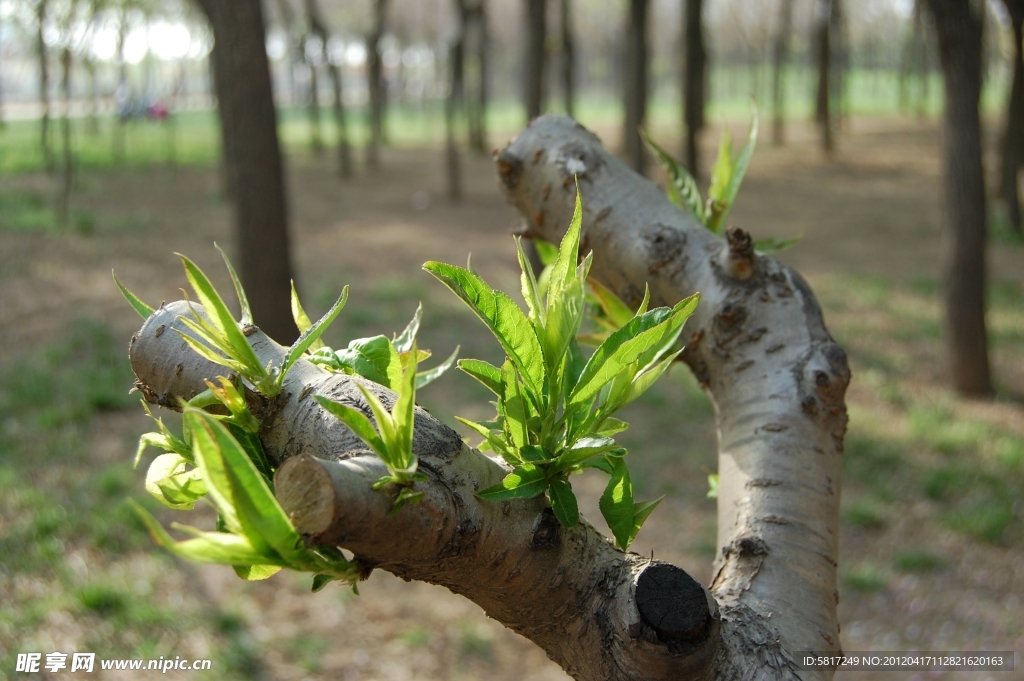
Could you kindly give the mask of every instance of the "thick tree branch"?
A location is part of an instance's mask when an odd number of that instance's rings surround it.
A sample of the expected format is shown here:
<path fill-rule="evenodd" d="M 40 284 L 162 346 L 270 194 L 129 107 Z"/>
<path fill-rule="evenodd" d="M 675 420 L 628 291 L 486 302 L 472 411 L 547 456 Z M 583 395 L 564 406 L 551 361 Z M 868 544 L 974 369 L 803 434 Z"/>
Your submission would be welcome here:
<path fill-rule="evenodd" d="M 688 346 L 683 356 L 715 404 L 719 437 L 718 568 L 712 590 L 723 612 L 724 651 L 729 655 L 729 632 L 744 634 L 732 626 L 754 618 L 776 645 L 761 646 L 757 652 L 767 664 L 800 650 L 838 650 L 836 569 L 842 445 L 847 421 L 844 396 L 850 376 L 845 354 L 827 333 L 818 304 L 803 278 L 774 259 L 753 253 L 748 235 L 737 229 L 724 241 L 665 199 L 660 189 L 605 152 L 597 138 L 567 116 L 546 116 L 536 120 L 495 158 L 506 194 L 526 218 L 525 234 L 556 242 L 571 218 L 575 191 L 573 177 L 578 177 L 584 201 L 584 246 L 595 252 L 591 274 L 613 288 L 627 301 L 638 305 L 649 282 L 652 305 L 670 305 L 698 290 L 702 301 L 683 332 Z"/>

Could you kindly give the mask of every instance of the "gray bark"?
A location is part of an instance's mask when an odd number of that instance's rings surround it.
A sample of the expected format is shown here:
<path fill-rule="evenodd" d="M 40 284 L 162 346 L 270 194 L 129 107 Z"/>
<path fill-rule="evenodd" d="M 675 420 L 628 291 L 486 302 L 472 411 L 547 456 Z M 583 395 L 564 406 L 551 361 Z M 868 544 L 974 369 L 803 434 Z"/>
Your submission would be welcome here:
<path fill-rule="evenodd" d="M 529 126 L 496 159 L 505 194 L 530 221 L 536 235 L 556 241 L 573 213 L 575 175 L 584 194 L 584 248 L 594 248 L 594 274 L 630 302 L 638 302 L 645 283 L 650 282 L 653 304 L 670 304 L 699 289 L 703 299 L 684 333 L 689 340 L 685 358 L 715 402 L 720 438 L 719 550 L 715 580 L 707 590 L 678 568 L 617 550 L 585 521 L 571 529 L 559 527 L 543 498 L 496 503 L 478 500 L 474 492 L 502 479 L 505 465 L 463 445 L 458 435 L 422 410 L 417 411 L 414 450 L 428 479 L 423 502 L 389 516 L 391 497 L 370 487 L 385 469 L 357 438 L 308 396 L 317 393 L 365 409 L 355 383 L 360 382 L 390 404 L 395 397 L 382 387 L 299 362 L 274 403 L 252 402 L 262 422 L 261 439 L 279 468 L 276 477 L 277 496 L 298 530 L 313 541 L 334 543 L 353 552 L 364 571 L 379 567 L 404 577 L 443 585 L 477 602 L 492 617 L 538 644 L 573 677 L 580 680 L 743 679 L 828 679 L 831 672 L 798 670 L 794 657 L 801 650 L 838 651 L 835 580 L 842 441 L 847 418 L 843 398 L 849 375 L 844 354 L 827 334 L 814 296 L 800 276 L 771 258 L 755 255 L 748 236 L 735 229 L 724 242 L 666 201 L 660 190 L 607 153 L 594 136 L 566 116 L 542 116 Z M 193 354 L 174 332 L 188 306 L 181 302 L 161 307 L 132 339 L 130 355 L 142 394 L 151 402 L 171 406 L 203 389 L 202 380 L 224 371 Z M 261 361 L 279 362 L 285 350 L 251 327 L 245 331 Z"/>

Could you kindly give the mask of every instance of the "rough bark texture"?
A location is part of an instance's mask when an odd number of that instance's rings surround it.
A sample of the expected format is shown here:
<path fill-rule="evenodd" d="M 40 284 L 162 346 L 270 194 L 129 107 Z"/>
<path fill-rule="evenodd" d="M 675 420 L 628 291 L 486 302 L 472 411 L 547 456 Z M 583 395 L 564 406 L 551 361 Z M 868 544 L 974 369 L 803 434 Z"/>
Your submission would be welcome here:
<path fill-rule="evenodd" d="M 536 235 L 555 240 L 568 223 L 574 202 L 573 178 L 578 176 L 584 197 L 584 249 L 594 249 L 594 274 L 636 303 L 649 280 L 654 304 L 669 304 L 699 289 L 703 300 L 683 333 L 690 339 L 685 358 L 715 400 L 720 433 L 719 566 L 710 593 L 679 568 L 616 550 L 585 521 L 570 530 L 559 526 L 543 498 L 503 502 L 479 501 L 474 492 L 500 480 L 506 467 L 465 446 L 454 432 L 422 410 L 417 411 L 414 450 L 427 477 L 424 501 L 390 516 L 391 494 L 370 489 L 385 469 L 347 429 L 323 411 L 311 395 L 322 394 L 368 412 L 355 383 L 362 383 L 389 405 L 395 397 L 382 387 L 299 362 L 275 401 L 252 399 L 266 450 L 280 466 L 275 480 L 278 497 L 299 531 L 312 541 L 331 542 L 352 551 L 365 571 L 377 566 L 403 577 L 440 584 L 475 601 L 493 618 L 539 644 L 551 658 L 579 680 L 758 679 L 828 679 L 829 672 L 798 671 L 793 657 L 798 650 L 838 650 L 835 577 L 842 440 L 846 419 L 843 395 L 849 376 L 844 354 L 830 339 L 813 296 L 798 274 L 752 251 L 748 236 L 736 230 L 723 242 L 669 203 L 656 186 L 638 176 L 602 149 L 596 138 L 565 116 L 545 116 L 537 120 L 497 156 L 498 168 L 507 195 L 531 221 Z M 203 389 L 202 379 L 223 371 L 191 353 L 177 334 L 187 303 L 163 305 L 133 338 L 129 355 L 145 399 L 168 406 Z M 244 330 L 261 361 L 279 362 L 285 350 L 251 327 Z"/>
<path fill-rule="evenodd" d="M 1012 84 L 1007 108 L 1006 125 L 1002 142 L 1003 146 L 1001 162 L 1001 193 L 1006 206 L 1008 221 L 1011 230 L 1019 234 L 1024 234 L 1021 215 L 1021 204 L 1018 189 L 1018 174 L 1024 159 L 1024 0 L 1003 0 L 1010 18 L 1014 39 L 1014 63 Z"/>
<path fill-rule="evenodd" d="M 540 115 L 546 103 L 546 68 L 547 64 L 546 45 L 546 14 L 547 4 L 546 0 L 526 0 L 526 27 L 527 37 L 525 42 L 524 95 L 528 121 Z"/>
<path fill-rule="evenodd" d="M 648 53 L 647 28 L 648 0 L 630 0 L 628 19 L 626 30 L 624 99 L 625 113 L 623 137 L 625 157 L 632 168 L 642 174 L 645 166 L 645 151 L 643 142 L 640 136 L 640 130 L 645 123 L 648 92 Z"/>
<path fill-rule="evenodd" d="M 213 29 L 215 44 L 212 55 L 228 183 L 235 210 L 234 215 L 240 257 L 236 261 L 256 319 L 268 334 L 283 342 L 289 342 L 298 335 L 291 316 L 289 295 L 291 276 L 287 210 L 282 164 L 265 42 L 262 12 L 259 0 L 198 0 Z"/>
<path fill-rule="evenodd" d="M 380 52 L 380 44 L 384 34 L 387 11 L 387 0 L 374 0 L 374 29 L 366 38 L 367 56 L 367 77 L 369 96 L 369 115 L 370 137 L 366 152 L 368 169 L 375 170 L 380 167 L 379 152 L 384 136 L 385 87 L 383 73 L 382 56 Z"/>
<path fill-rule="evenodd" d="M 773 74 L 772 93 L 773 111 L 772 140 L 774 145 L 779 146 L 783 145 L 785 141 L 785 106 L 786 94 L 785 73 L 788 65 L 792 27 L 793 0 L 780 0 L 779 24 L 776 33 L 773 51 Z"/>
<path fill-rule="evenodd" d="M 683 103 L 685 138 L 684 156 L 689 172 L 696 178 L 700 178 L 699 138 L 705 122 L 704 114 L 707 65 L 707 54 L 704 43 L 703 12 L 703 0 L 685 0 L 684 25 L 683 29 L 685 38 L 683 73 Z"/>
<path fill-rule="evenodd" d="M 822 148 L 826 154 L 831 154 L 834 148 L 832 112 L 830 98 L 831 54 L 832 6 L 833 0 L 818 0 L 816 11 L 816 22 L 815 41 L 818 72 L 815 113 L 817 122 L 821 129 L 821 138 Z"/>
<path fill-rule="evenodd" d="M 945 263 L 945 328 L 950 376 L 953 386 L 963 395 L 987 395 L 992 393 L 985 322 L 985 269 L 986 209 L 982 161 L 981 132 L 978 108 L 981 86 L 982 18 L 966 0 L 927 0 L 934 19 L 945 83 L 944 146 L 944 187 L 947 229 L 947 253 Z"/>

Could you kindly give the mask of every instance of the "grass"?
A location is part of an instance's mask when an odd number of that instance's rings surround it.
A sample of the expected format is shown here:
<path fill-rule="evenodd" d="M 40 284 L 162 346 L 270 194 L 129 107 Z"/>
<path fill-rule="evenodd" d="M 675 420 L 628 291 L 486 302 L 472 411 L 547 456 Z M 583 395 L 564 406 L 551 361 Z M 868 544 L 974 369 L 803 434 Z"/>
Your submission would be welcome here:
<path fill-rule="evenodd" d="M 186 640 L 194 631 L 219 642 L 214 647 L 227 678 L 249 678 L 259 660 L 245 628 L 220 629 L 205 599 L 171 601 L 167 595 L 184 579 L 165 554 L 158 552 L 126 499 L 130 497 L 159 513 L 156 507 L 141 490 L 141 480 L 129 461 L 97 461 L 87 447 L 95 425 L 106 414 L 136 407 L 136 397 L 126 395 L 133 381 L 124 356 L 123 346 L 101 322 L 87 319 L 72 323 L 53 345 L 27 353 L 0 373 L 0 546 L 5 568 L 0 574 L 4 605 L 0 612 L 0 670 L 13 669 L 16 652 L 53 650 L 50 638 L 54 617 L 72 622 L 77 631 L 78 651 L 96 652 L 98 657 L 154 657 L 167 653 L 172 642 Z"/>

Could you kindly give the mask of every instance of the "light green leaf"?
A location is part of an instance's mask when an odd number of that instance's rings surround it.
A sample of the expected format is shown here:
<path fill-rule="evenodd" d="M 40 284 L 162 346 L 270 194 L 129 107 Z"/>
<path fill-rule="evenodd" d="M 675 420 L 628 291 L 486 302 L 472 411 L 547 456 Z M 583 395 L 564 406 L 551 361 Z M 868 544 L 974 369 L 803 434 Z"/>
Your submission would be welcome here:
<path fill-rule="evenodd" d="M 616 434 L 624 431 L 629 428 L 629 424 L 624 421 L 610 417 L 606 417 L 603 421 L 594 434 L 598 436 L 610 437 Z"/>
<path fill-rule="evenodd" d="M 523 498 L 533 498 L 543 493 L 547 487 L 547 480 L 543 470 L 532 464 L 523 464 L 514 468 L 499 484 L 477 493 L 478 497 L 491 500 L 501 500 Z"/>
<path fill-rule="evenodd" d="M 387 455 L 387 448 L 369 419 L 359 410 L 331 400 L 317 394 L 315 398 L 323 408 L 340 420 L 378 455 L 384 460 Z"/>
<path fill-rule="evenodd" d="M 525 462 L 536 464 L 541 463 L 548 463 L 551 458 L 550 453 L 543 447 L 536 445 L 523 445 L 519 450 L 522 460 Z"/>
<path fill-rule="evenodd" d="M 627 547 L 631 544 L 646 520 L 665 497 L 663 496 L 654 500 L 640 503 L 634 505 L 633 524 L 628 539 Z"/>
<path fill-rule="evenodd" d="M 260 565 L 240 566 L 233 566 L 236 575 L 248 581 L 259 581 L 267 579 L 278 573 L 283 568 L 275 565 Z"/>
<path fill-rule="evenodd" d="M 542 304 L 534 271 L 529 259 L 524 251 L 521 238 L 517 236 L 515 240 L 518 260 L 521 268 L 521 284 L 522 294 L 528 307 L 530 320 L 542 327 L 545 323 L 545 309 Z"/>
<path fill-rule="evenodd" d="M 408 464 L 404 457 L 404 453 L 402 449 L 400 436 L 398 435 L 394 418 L 377 397 L 362 385 L 357 383 L 358 388 L 371 408 L 376 422 L 377 429 L 385 447 L 385 452 L 381 457 L 390 469 L 404 469 Z"/>
<path fill-rule="evenodd" d="M 568 528 L 574 527 L 579 521 L 579 513 L 577 500 L 568 481 L 556 479 L 551 482 L 548 492 L 553 512 L 562 526 Z"/>
<path fill-rule="evenodd" d="M 586 307 L 586 289 L 585 285 L 586 275 L 592 260 L 592 254 L 588 254 L 583 263 L 577 268 L 575 277 L 569 279 L 564 288 L 551 287 L 548 296 L 547 321 L 542 333 L 544 357 L 549 376 L 556 376 L 565 356 L 568 345 L 578 334 Z"/>
<path fill-rule="evenodd" d="M 626 406 L 634 401 L 650 388 L 664 373 L 684 349 L 680 349 L 660 359 L 659 361 L 637 375 L 611 400 L 599 410 L 599 418 L 607 417 Z"/>
<path fill-rule="evenodd" d="M 241 363 L 225 356 L 218 351 L 206 345 L 176 328 L 173 330 L 178 333 L 190 348 L 195 352 L 206 359 L 214 363 L 225 367 L 238 374 L 246 373 L 248 367 Z M 182 317 L 178 317 L 187 323 L 190 321 Z"/>
<path fill-rule="evenodd" d="M 586 460 L 613 450 L 620 450 L 625 453 L 611 437 L 588 436 L 580 439 L 570 448 L 563 451 L 555 462 L 555 471 L 564 472 L 573 470 Z"/>
<path fill-rule="evenodd" d="M 232 485 L 222 456 L 212 431 L 205 427 L 204 416 L 209 416 L 198 410 L 186 409 L 183 415 L 183 425 L 188 431 L 191 445 L 197 464 L 207 485 L 209 495 L 229 531 L 238 535 L 246 535 L 237 513 Z M 257 551 L 265 548 L 257 545 Z"/>
<path fill-rule="evenodd" d="M 313 324 L 301 304 L 295 285 L 294 280 L 291 280 L 290 297 L 290 306 L 293 319 L 300 333 L 305 333 Z M 317 341 L 309 348 L 314 352 L 324 347 L 323 342 Z"/>
<path fill-rule="evenodd" d="M 199 470 L 195 468 L 189 469 L 187 460 L 174 452 L 155 457 L 148 470 L 145 485 L 147 491 L 164 505 L 177 510 L 191 510 L 196 500 L 206 495 L 207 491 Z"/>
<path fill-rule="evenodd" d="M 144 320 L 153 314 L 154 309 L 145 303 L 121 284 L 112 270 L 112 275 L 116 285 L 125 299 L 132 307 Z"/>
<path fill-rule="evenodd" d="M 315 574 L 312 583 L 312 592 L 315 593 L 320 591 L 328 584 L 336 578 L 334 576 L 327 574 Z"/>
<path fill-rule="evenodd" d="M 392 413 L 396 435 L 396 445 L 399 449 L 400 455 L 398 468 L 406 469 L 413 465 L 412 444 L 413 440 L 415 399 L 416 390 L 417 348 L 416 341 L 413 339 L 411 349 L 412 358 L 409 365 L 403 374 L 397 390 L 398 396 L 393 408 Z"/>
<path fill-rule="evenodd" d="M 727 196 L 727 191 L 733 176 L 732 139 L 727 127 L 723 126 L 717 158 L 712 170 L 711 184 L 707 194 L 710 200 L 724 201 Z"/>
<path fill-rule="evenodd" d="M 522 463 L 521 458 L 510 449 L 504 439 L 498 436 L 494 433 L 485 424 L 474 422 L 464 418 L 456 416 L 455 419 L 462 423 L 483 437 L 486 443 L 510 465 L 514 466 Z"/>
<path fill-rule="evenodd" d="M 649 289 L 645 290 L 644 302 L 641 306 L 640 310 L 636 313 L 628 306 L 610 289 L 594 278 L 589 278 L 588 282 L 594 295 L 605 314 L 614 326 L 614 330 L 627 324 L 633 317 L 646 311 L 646 304 L 649 299 Z"/>
<path fill-rule="evenodd" d="M 443 362 L 434 368 L 417 373 L 415 386 L 417 390 L 433 382 L 450 369 L 454 365 L 461 347 L 457 345 L 452 354 Z"/>
<path fill-rule="evenodd" d="M 399 354 L 406 353 L 411 349 L 416 338 L 421 324 L 422 314 L 422 303 L 419 303 L 413 317 L 401 334 L 395 338 L 393 344 L 396 350 Z"/>
<path fill-rule="evenodd" d="M 725 207 L 720 218 L 720 225 L 724 225 L 725 220 L 733 206 L 755 149 L 758 132 L 758 112 L 756 103 L 752 98 L 752 118 L 746 141 L 734 163 L 729 181 L 723 193 L 721 199 Z"/>
<path fill-rule="evenodd" d="M 633 529 L 635 512 L 631 480 L 625 463 L 622 459 L 613 457 L 610 462 L 612 469 L 611 477 L 602 496 L 599 501 L 599 507 L 616 540 L 616 544 L 625 551 L 628 547 Z"/>
<path fill-rule="evenodd" d="M 518 448 L 530 444 L 527 424 L 530 414 L 515 368 L 510 360 L 506 360 L 502 368 L 503 393 L 499 402 L 499 410 L 504 419 L 504 431 L 508 440 L 513 447 Z"/>
<path fill-rule="evenodd" d="M 500 397 L 502 393 L 502 389 L 501 369 L 484 361 L 476 359 L 463 359 L 458 361 L 458 368 L 477 380 L 493 392 Z"/>
<path fill-rule="evenodd" d="M 559 251 L 556 246 L 546 241 L 539 239 L 534 239 L 533 242 L 540 260 L 545 267 L 549 267 L 554 264 L 558 256 Z"/>
<path fill-rule="evenodd" d="M 755 241 L 754 246 L 756 251 L 764 255 L 769 255 L 789 248 L 802 240 L 802 235 L 797 237 L 787 238 L 771 238 Z"/>
<path fill-rule="evenodd" d="M 470 307 L 492 332 L 516 367 L 533 399 L 535 404 L 539 404 L 545 377 L 543 355 L 535 329 L 521 309 L 504 293 L 492 289 L 479 277 L 461 268 L 437 262 L 427 262 L 423 268 L 434 275 Z"/>
<path fill-rule="evenodd" d="M 708 482 L 708 490 L 706 497 L 710 499 L 717 499 L 719 492 L 719 474 L 708 474 L 707 478 Z"/>
<path fill-rule="evenodd" d="M 550 315 L 553 303 L 552 298 L 568 287 L 573 280 L 578 263 L 579 249 L 582 221 L 582 202 L 578 182 L 576 195 L 574 213 L 569 226 L 559 245 L 557 257 L 551 267 L 548 286 L 548 314 Z"/>
<path fill-rule="evenodd" d="M 183 255 L 177 254 L 182 261 L 186 272 L 186 276 L 196 293 L 210 318 L 210 322 L 228 341 L 231 358 L 255 372 L 262 372 L 262 366 L 231 313 L 204 273 L 189 259 Z"/>
<path fill-rule="evenodd" d="M 339 298 L 329 311 L 319 320 L 309 328 L 305 330 L 290 348 L 277 379 L 280 384 L 289 370 L 300 357 L 317 342 L 322 334 L 337 317 L 346 304 L 348 295 L 348 287 L 346 284 Z M 297 297 L 293 300 L 298 301 Z"/>
<path fill-rule="evenodd" d="M 215 247 L 221 255 L 231 278 L 239 302 L 241 313 L 241 317 L 240 324 L 244 326 L 253 323 L 251 309 L 239 277 L 225 252 L 214 242 Z"/>
<path fill-rule="evenodd" d="M 642 134 L 644 141 L 651 150 L 669 177 L 668 193 L 670 200 L 681 208 L 687 209 L 694 218 L 701 224 L 705 223 L 704 204 L 697 183 L 686 167 L 649 138 L 646 134 Z"/>

